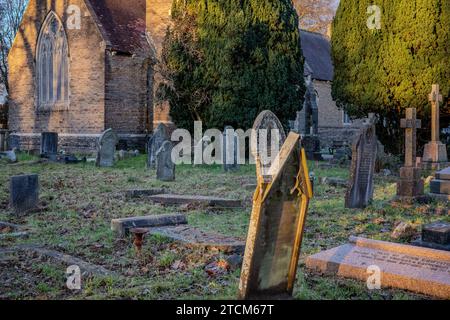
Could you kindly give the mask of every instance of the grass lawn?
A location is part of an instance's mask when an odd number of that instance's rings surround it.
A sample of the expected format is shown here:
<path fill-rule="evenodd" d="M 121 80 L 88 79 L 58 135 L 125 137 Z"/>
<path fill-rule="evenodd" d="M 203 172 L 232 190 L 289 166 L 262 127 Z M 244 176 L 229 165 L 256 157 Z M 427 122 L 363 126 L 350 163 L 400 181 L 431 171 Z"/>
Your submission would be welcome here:
<path fill-rule="evenodd" d="M 241 186 L 255 181 L 254 167 L 246 166 L 236 173 L 224 173 L 220 167 L 205 167 L 177 166 L 176 182 L 165 183 L 155 180 L 155 172 L 146 170 L 144 156 L 122 161 L 114 168 L 97 168 L 91 163 L 72 165 L 48 164 L 26 164 L 34 158 L 22 154 L 18 165 L 0 164 L 0 220 L 24 225 L 29 228 L 30 235 L 28 239 L 0 240 L 0 250 L 16 245 L 29 244 L 39 245 L 80 258 L 90 263 L 100 265 L 115 272 L 115 276 L 83 278 L 83 288 L 79 291 L 71 291 L 66 288 L 65 272 L 67 267 L 33 253 L 16 253 L 0 256 L 0 299 L 235 299 L 240 273 L 236 270 L 224 275 L 210 277 L 204 270 L 206 265 L 223 258 L 221 253 L 188 248 L 159 237 L 147 237 L 141 258 L 137 258 L 130 239 L 116 239 L 110 230 L 110 221 L 114 218 L 179 212 L 180 208 L 157 205 L 143 199 L 126 200 L 122 191 L 129 189 L 157 188 L 164 187 L 174 193 L 207 195 L 243 199 L 246 205 L 245 209 L 213 211 L 193 208 L 186 212 L 190 224 L 205 230 L 241 237 L 245 240 L 251 209 L 252 191 Z M 305 270 L 304 261 L 308 255 L 343 244 L 353 235 L 391 241 L 390 235 L 397 222 L 404 221 L 420 224 L 438 220 L 450 220 L 450 216 L 437 216 L 427 213 L 430 209 L 445 206 L 439 203 L 406 207 L 393 207 L 388 203 L 395 193 L 395 177 L 376 177 L 375 201 L 366 210 L 350 210 L 344 208 L 345 189 L 322 185 L 316 185 L 314 198 L 309 211 L 294 295 L 296 299 L 421 299 L 428 298 L 399 290 L 387 290 L 369 291 L 362 282 L 312 274 Z M 45 210 L 19 219 L 8 215 L 9 176 L 36 172 L 40 179 L 40 197 Z M 319 170 L 312 162 L 310 169 L 317 177 L 348 177 L 348 169 Z"/>

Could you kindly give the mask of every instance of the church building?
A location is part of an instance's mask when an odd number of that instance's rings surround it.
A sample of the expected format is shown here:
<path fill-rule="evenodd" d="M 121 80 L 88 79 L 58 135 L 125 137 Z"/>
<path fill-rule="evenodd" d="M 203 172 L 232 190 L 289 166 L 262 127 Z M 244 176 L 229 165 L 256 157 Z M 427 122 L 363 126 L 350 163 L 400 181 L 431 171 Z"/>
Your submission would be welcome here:
<path fill-rule="evenodd" d="M 157 65 L 162 43 L 170 18 L 171 0 L 30 0 L 8 58 L 9 64 L 9 117 L 8 126 L 11 133 L 10 145 L 25 150 L 38 150 L 41 132 L 55 132 L 59 134 L 60 149 L 68 151 L 91 151 L 95 149 L 96 140 L 104 130 L 111 128 L 118 134 L 122 148 L 143 148 L 147 135 L 153 131 L 154 123 L 169 121 L 167 108 L 153 104 L 154 87 L 158 80 Z"/>

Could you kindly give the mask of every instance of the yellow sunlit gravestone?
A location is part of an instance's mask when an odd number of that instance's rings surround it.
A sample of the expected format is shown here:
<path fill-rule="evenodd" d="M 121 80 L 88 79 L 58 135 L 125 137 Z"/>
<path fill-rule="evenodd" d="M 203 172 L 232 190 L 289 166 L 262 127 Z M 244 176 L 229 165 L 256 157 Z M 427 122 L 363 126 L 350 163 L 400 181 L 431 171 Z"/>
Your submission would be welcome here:
<path fill-rule="evenodd" d="M 313 195 L 306 159 L 305 151 L 300 146 L 300 135 L 291 132 L 271 166 L 267 174 L 262 175 L 261 165 L 257 154 L 257 188 L 254 195 L 253 206 L 247 240 L 239 288 L 239 299 L 245 299 L 285 298 L 291 296 L 295 280 L 303 234 L 309 202 Z"/>

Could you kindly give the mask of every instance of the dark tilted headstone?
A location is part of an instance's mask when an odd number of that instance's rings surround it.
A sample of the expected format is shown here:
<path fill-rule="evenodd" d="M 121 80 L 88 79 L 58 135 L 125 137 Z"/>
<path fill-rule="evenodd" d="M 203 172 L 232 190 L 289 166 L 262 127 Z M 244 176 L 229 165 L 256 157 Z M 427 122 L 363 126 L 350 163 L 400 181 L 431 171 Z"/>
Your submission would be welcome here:
<path fill-rule="evenodd" d="M 169 141 L 170 139 L 167 128 L 163 123 L 159 124 L 153 135 L 152 135 L 148 141 L 147 146 L 147 167 L 150 169 L 155 169 L 156 163 L 156 155 L 159 150 L 165 141 Z"/>
<path fill-rule="evenodd" d="M 373 197 L 374 187 L 374 177 L 378 146 L 375 128 L 375 120 L 372 115 L 363 126 L 353 145 L 351 173 L 348 190 L 347 191 L 345 204 L 347 208 L 364 208 L 369 205 Z"/>
<path fill-rule="evenodd" d="M 51 159 L 55 159 L 58 152 L 58 134 L 53 132 L 44 132 L 41 135 L 40 157 Z"/>
<path fill-rule="evenodd" d="M 156 169 L 157 179 L 161 181 L 175 181 L 175 165 L 172 159 L 172 154 L 173 146 L 170 141 L 165 141 L 161 147 L 156 154 Z"/>
<path fill-rule="evenodd" d="M 22 175 L 20 176 L 15 176 L 11 177 L 10 182 L 10 206 L 14 213 L 18 215 L 37 208 L 39 201 L 39 186 L 38 175 Z"/>
<path fill-rule="evenodd" d="M 422 238 L 418 240 L 413 242 L 414 245 L 431 248 L 433 249 L 450 251 L 450 222 L 439 221 L 423 226 L 422 231 Z"/>
<path fill-rule="evenodd" d="M 223 167 L 225 172 L 234 171 L 239 170 L 239 140 L 237 135 L 235 131 L 232 127 L 228 126 L 224 129 L 223 142 Z"/>
<path fill-rule="evenodd" d="M 114 161 L 116 146 L 118 142 L 118 138 L 112 129 L 108 129 L 102 134 L 97 142 L 97 154 L 96 165 L 99 167 L 110 167 L 114 166 Z"/>

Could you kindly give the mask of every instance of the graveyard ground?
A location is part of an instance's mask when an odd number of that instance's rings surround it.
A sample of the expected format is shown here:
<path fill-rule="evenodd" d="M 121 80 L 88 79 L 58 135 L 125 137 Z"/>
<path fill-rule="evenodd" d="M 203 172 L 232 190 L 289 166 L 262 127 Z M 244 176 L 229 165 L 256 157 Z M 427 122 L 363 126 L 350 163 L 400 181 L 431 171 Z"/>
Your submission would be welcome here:
<path fill-rule="evenodd" d="M 117 240 L 110 230 L 110 219 L 131 216 L 183 212 L 187 215 L 189 224 L 205 230 L 245 238 L 251 209 L 252 190 L 248 190 L 242 186 L 255 181 L 254 167 L 246 166 L 236 173 L 223 173 L 221 167 L 201 167 L 177 166 L 177 181 L 170 184 L 155 181 L 154 172 L 145 170 L 145 156 L 122 161 L 113 169 L 96 168 L 93 164 L 64 165 L 31 163 L 32 157 L 22 153 L 19 164 L 12 165 L 0 164 L 0 221 L 26 225 L 30 238 L 0 240 L 0 299 L 235 299 L 240 274 L 238 269 L 223 274 L 207 275 L 204 267 L 212 262 L 227 258 L 224 254 L 186 247 L 159 237 L 147 237 L 141 258 L 136 258 L 131 239 Z M 364 283 L 314 274 L 305 270 L 304 261 L 306 256 L 345 243 L 351 234 L 382 240 L 394 241 L 390 236 L 397 223 L 403 221 L 418 224 L 440 220 L 450 221 L 448 214 L 439 216 L 430 212 L 445 205 L 437 203 L 408 206 L 390 206 L 389 201 L 395 193 L 395 177 L 376 176 L 375 202 L 365 210 L 344 210 L 345 188 L 316 183 L 316 193 L 309 210 L 294 297 L 300 299 L 421 299 L 428 298 L 399 290 L 368 291 Z M 233 210 L 210 210 L 198 207 L 163 207 L 142 199 L 126 200 L 122 192 L 129 189 L 164 187 L 174 193 L 207 195 L 245 199 L 246 208 Z M 66 265 L 27 250 L 5 252 L 10 246 L 37 245 L 74 256 L 92 264 L 101 266 L 113 272 L 112 276 L 92 276 L 83 280 L 83 290 L 70 292 L 65 285 Z M 40 177 L 41 210 L 22 218 L 12 218 L 8 212 L 8 183 L 10 175 L 38 173 Z M 343 168 L 321 170 L 310 162 L 310 170 L 315 172 L 315 177 L 347 177 L 349 169 Z"/>

